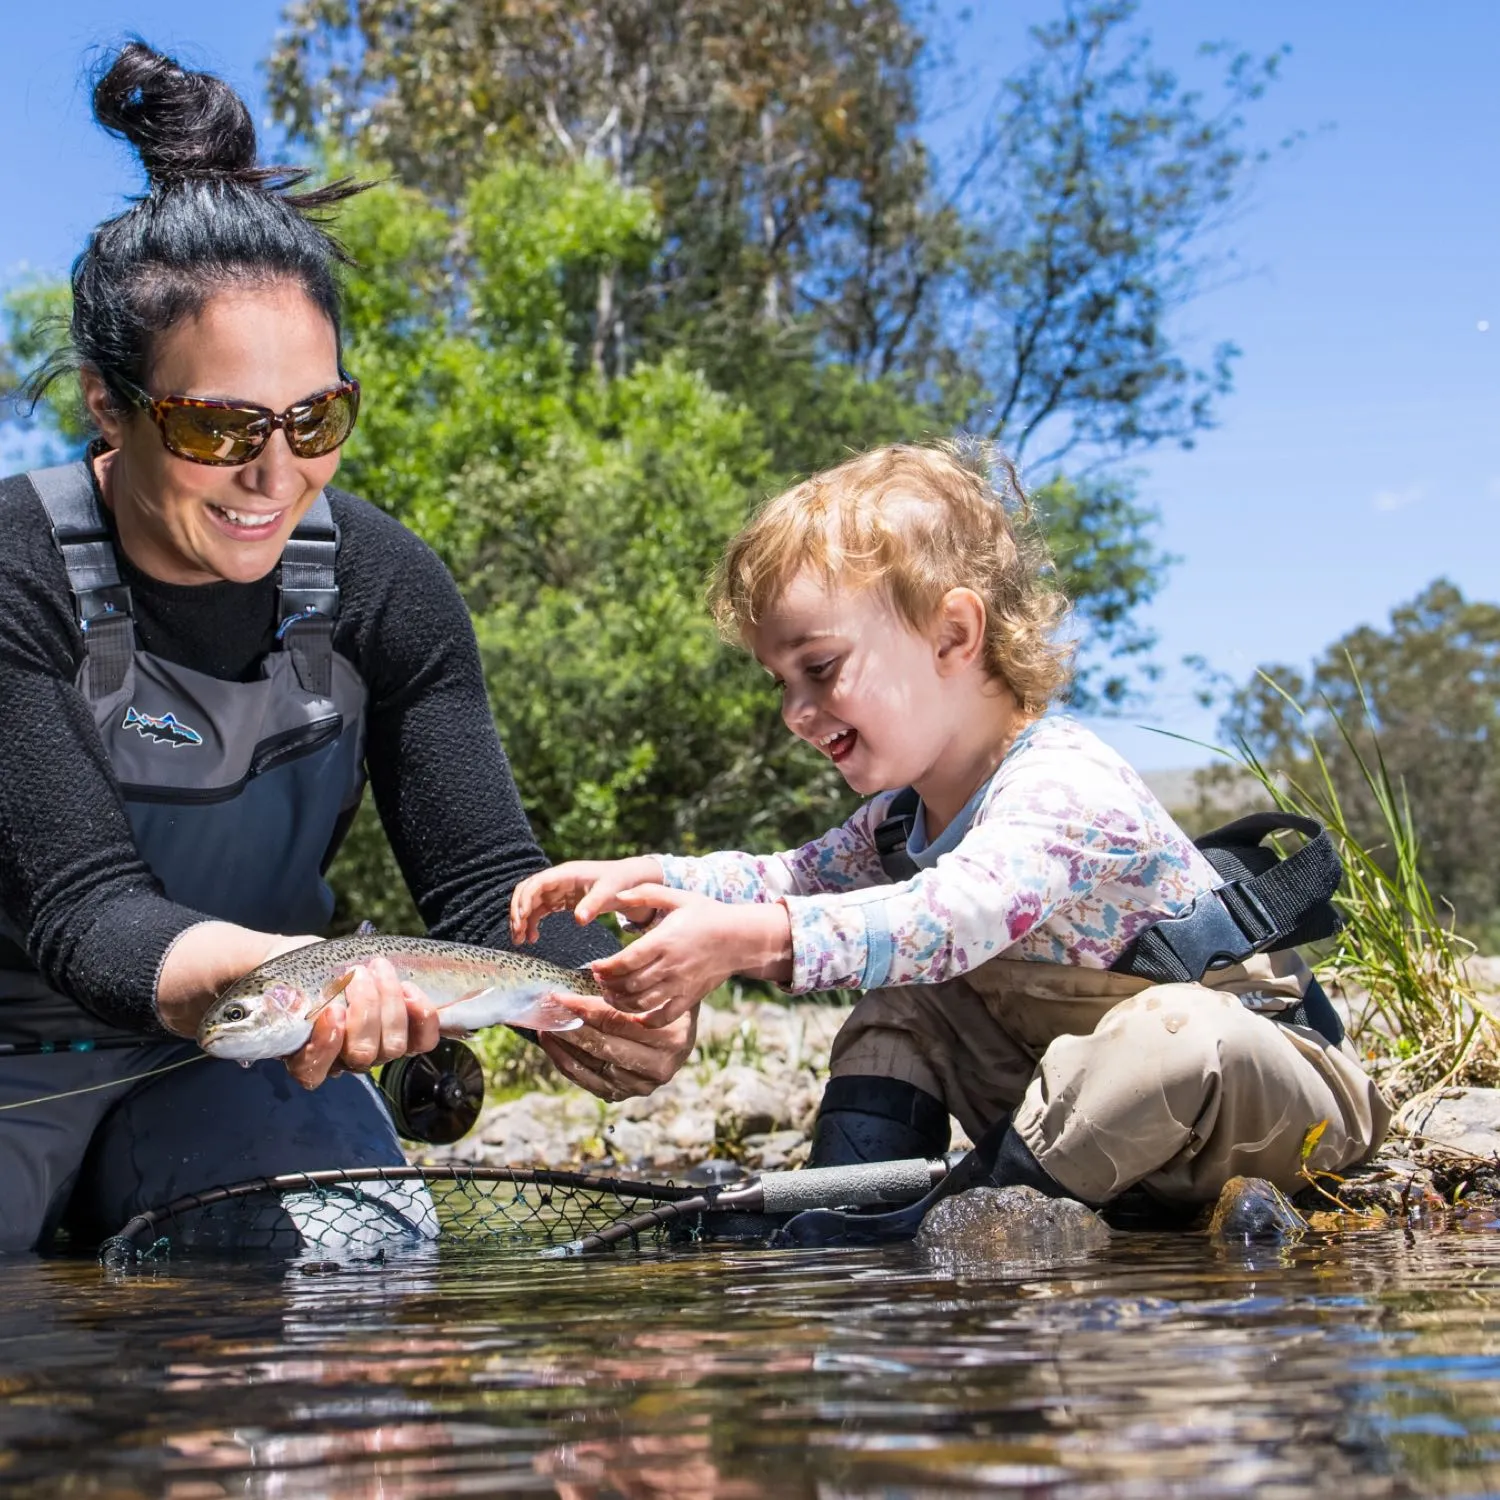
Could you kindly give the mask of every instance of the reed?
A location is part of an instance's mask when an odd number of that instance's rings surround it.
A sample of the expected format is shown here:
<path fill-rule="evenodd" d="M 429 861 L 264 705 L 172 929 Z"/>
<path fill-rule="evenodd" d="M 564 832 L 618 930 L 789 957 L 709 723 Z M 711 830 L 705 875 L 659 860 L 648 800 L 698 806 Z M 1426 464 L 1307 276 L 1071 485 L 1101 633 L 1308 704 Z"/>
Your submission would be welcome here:
<path fill-rule="evenodd" d="M 1347 925 L 1315 961 L 1319 976 L 1350 1005 L 1350 1039 L 1375 1070 L 1385 1091 L 1395 1100 L 1449 1084 L 1492 1084 L 1500 1079 L 1500 1050 L 1494 1018 L 1481 1006 L 1464 970 L 1475 946 L 1456 932 L 1452 909 L 1432 894 L 1422 873 L 1419 842 L 1405 789 L 1387 766 L 1365 690 L 1356 675 L 1363 725 L 1352 725 L 1325 696 L 1320 708 L 1338 734 L 1336 743 L 1367 790 L 1375 811 L 1373 832 L 1354 830 L 1323 744 L 1309 731 L 1307 758 L 1293 769 L 1267 766 L 1242 738 L 1228 755 L 1263 788 L 1281 810 L 1316 819 L 1332 833 L 1346 876 L 1335 901 Z M 1261 676 L 1305 723 L 1309 712 L 1268 675 Z"/>

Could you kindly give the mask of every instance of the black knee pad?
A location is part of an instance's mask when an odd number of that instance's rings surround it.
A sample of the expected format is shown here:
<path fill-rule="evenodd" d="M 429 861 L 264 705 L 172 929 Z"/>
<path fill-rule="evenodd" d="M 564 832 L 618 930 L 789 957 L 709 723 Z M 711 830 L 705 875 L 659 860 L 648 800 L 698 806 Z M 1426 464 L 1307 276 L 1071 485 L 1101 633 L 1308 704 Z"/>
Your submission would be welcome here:
<path fill-rule="evenodd" d="M 885 1077 L 856 1075 L 831 1078 L 827 1084 L 816 1121 L 808 1166 L 817 1167 L 940 1156 L 948 1149 L 950 1138 L 949 1112 L 941 1100 L 910 1083 Z"/>

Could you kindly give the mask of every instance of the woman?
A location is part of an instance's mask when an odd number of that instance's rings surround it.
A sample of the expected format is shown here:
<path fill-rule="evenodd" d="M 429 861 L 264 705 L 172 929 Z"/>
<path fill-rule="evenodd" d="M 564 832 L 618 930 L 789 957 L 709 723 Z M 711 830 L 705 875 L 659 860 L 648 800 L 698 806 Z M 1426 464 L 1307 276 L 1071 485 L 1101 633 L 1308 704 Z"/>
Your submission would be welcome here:
<path fill-rule="evenodd" d="M 0 1045 L 142 1037 L 141 1047 L 0 1059 L 0 1251 L 39 1248 L 61 1223 L 77 1238 L 105 1235 L 139 1209 L 213 1183 L 260 1174 L 401 1161 L 395 1135 L 368 1081 L 353 1075 L 438 1040 L 433 1006 L 382 962 L 360 973 L 296 1058 L 248 1069 L 203 1059 L 181 1041 L 225 983 L 323 929 L 333 907 L 323 876 L 368 780 L 405 878 L 431 933 L 456 940 L 507 946 L 510 889 L 545 862 L 530 833 L 489 712 L 471 624 L 452 580 L 426 546 L 374 507 L 329 487 L 358 412 L 359 385 L 342 369 L 334 245 L 312 216 L 359 189 L 348 184 L 296 195 L 302 173 L 257 166 L 250 115 L 228 86 L 133 43 L 120 52 L 94 89 L 95 118 L 138 148 L 151 183 L 146 197 L 96 230 L 73 269 L 72 347 L 37 378 L 38 392 L 64 366 L 76 367 L 98 436 L 83 463 L 0 481 L 0 670 L 10 730 L 0 741 Z M 607 1098 L 647 1092 L 673 1073 L 692 1044 L 691 1022 L 662 1040 L 634 1028 L 586 1029 L 542 1042 L 561 1072 Z M 539 940 L 547 957 L 574 966 L 613 950 L 607 934 L 562 920 Z"/>

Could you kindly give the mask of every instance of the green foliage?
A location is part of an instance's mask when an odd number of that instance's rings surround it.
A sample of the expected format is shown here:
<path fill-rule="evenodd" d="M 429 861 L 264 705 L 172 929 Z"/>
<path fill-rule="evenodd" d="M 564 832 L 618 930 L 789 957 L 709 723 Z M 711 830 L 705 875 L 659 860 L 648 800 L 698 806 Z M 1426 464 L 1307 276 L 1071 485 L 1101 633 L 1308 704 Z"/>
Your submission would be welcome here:
<path fill-rule="evenodd" d="M 603 261 L 623 265 L 651 254 L 656 223 L 648 198 L 588 164 L 558 168 L 514 160 L 474 181 L 456 213 L 444 212 L 414 190 L 389 181 L 351 204 L 340 230 L 358 265 L 348 282 L 349 363 L 366 385 L 365 415 L 347 453 L 340 481 L 384 505 L 431 543 L 461 581 L 472 609 L 497 720 L 538 837 L 555 858 L 800 838 L 828 824 L 846 794 L 826 763 L 784 733 L 767 679 L 743 654 L 723 649 L 704 608 L 703 585 L 724 542 L 772 480 L 755 418 L 675 357 L 639 362 L 618 377 L 594 369 L 577 292 Z M 370 916 L 403 925 L 390 858 L 368 816 L 357 824 L 336 868 L 343 923 Z"/>
<path fill-rule="evenodd" d="M 1157 669 L 1141 660 L 1155 644 L 1155 636 L 1137 623 L 1136 610 L 1151 597 L 1171 559 L 1155 550 L 1151 536 L 1159 520 L 1155 511 L 1139 504 L 1130 485 L 1118 476 L 1095 476 L 1077 482 L 1059 475 L 1035 492 L 1033 499 L 1056 565 L 1062 590 L 1073 601 L 1078 633 L 1087 646 L 1069 698 L 1073 708 L 1085 711 L 1123 704 L 1132 694 L 1131 676 L 1117 667 L 1135 663 L 1138 675 L 1154 678 Z"/>
<path fill-rule="evenodd" d="M 1500 606 L 1466 599 L 1454 585 L 1437 579 L 1416 598 L 1392 612 L 1389 630 L 1362 626 L 1328 648 L 1307 678 L 1287 667 L 1269 666 L 1236 696 L 1224 725 L 1230 735 L 1245 742 L 1271 770 L 1302 778 L 1322 763 L 1357 838 L 1383 853 L 1390 874 L 1397 874 L 1399 844 L 1389 841 L 1390 812 L 1362 763 L 1379 756 L 1409 813 L 1426 883 L 1456 915 L 1461 929 L 1491 945 L 1500 937 L 1500 895 L 1496 881 L 1496 851 L 1500 844 L 1500 654 Z"/>
<path fill-rule="evenodd" d="M 71 294 L 66 284 L 32 280 L 9 290 L 0 301 L 0 400 L 8 396 L 26 405 L 20 394 L 32 372 L 44 365 L 66 341 Z M 75 447 L 83 443 L 91 431 L 74 374 L 63 372 L 48 394 L 47 415 L 51 429 L 65 446 Z"/>
<path fill-rule="evenodd" d="M 1203 242 L 1242 196 L 1249 173 L 1264 156 L 1245 145 L 1243 112 L 1276 76 L 1279 54 L 1260 60 L 1219 47 L 1203 49 L 1229 58 L 1219 96 L 1210 101 L 1153 59 L 1149 38 L 1124 32 L 1138 8 L 1134 0 L 1069 3 L 1057 21 L 1035 28 L 1033 58 L 1012 80 L 971 191 L 976 205 L 958 269 L 962 279 L 968 358 L 980 396 L 969 425 L 986 428 L 1019 459 L 1049 463 L 1074 450 L 1121 455 L 1167 440 L 1186 442 L 1212 422 L 1214 401 L 1229 389 L 1234 345 L 1221 342 L 1201 364 L 1191 360 L 1172 337 L 1171 314 L 1197 296 L 1214 264 Z"/>

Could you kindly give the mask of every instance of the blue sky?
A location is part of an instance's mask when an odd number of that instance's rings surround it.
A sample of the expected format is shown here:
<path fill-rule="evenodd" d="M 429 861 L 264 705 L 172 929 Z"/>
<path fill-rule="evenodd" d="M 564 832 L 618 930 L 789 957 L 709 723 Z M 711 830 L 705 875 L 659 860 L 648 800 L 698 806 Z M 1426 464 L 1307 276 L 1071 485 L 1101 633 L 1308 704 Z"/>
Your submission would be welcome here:
<path fill-rule="evenodd" d="M 1270 166 L 1246 211 L 1223 237 L 1243 274 L 1193 305 L 1182 331 L 1205 342 L 1232 337 L 1244 351 L 1220 425 L 1189 452 L 1159 451 L 1137 464 L 1141 494 L 1163 512 L 1162 544 L 1179 558 L 1150 613 L 1167 666 L 1195 651 L 1240 680 L 1264 661 L 1303 663 L 1356 624 L 1384 622 L 1389 610 L 1444 573 L 1473 597 L 1500 598 L 1500 87 L 1500 4 L 1463 0 L 1420 8 L 1390 0 L 1327 0 L 1318 6 L 1280 1 L 1145 0 L 1140 17 L 1163 60 L 1189 63 L 1198 41 L 1223 36 L 1260 52 L 1291 44 L 1282 81 L 1253 113 L 1253 132 L 1270 143 L 1300 128 L 1309 140 Z M 87 49 L 134 31 L 254 93 L 281 7 L 272 0 L 215 7 L 211 26 L 167 0 L 69 0 L 65 6 L 15 8 L 0 57 L 0 138 L 12 143 L 1 166 L 0 283 L 31 270 L 61 274 L 92 225 L 139 185 L 129 154 L 91 125 L 81 71 Z M 1143 710 L 1097 727 L 1142 768 L 1183 765 L 1196 757 L 1143 725 L 1212 739 L 1215 716 L 1194 704 L 1190 674 L 1172 668 Z M 1055 5 L 1034 0 L 982 0 L 956 32 L 973 73 L 998 80 L 1024 56 L 1026 26 L 1055 14 Z"/>

